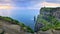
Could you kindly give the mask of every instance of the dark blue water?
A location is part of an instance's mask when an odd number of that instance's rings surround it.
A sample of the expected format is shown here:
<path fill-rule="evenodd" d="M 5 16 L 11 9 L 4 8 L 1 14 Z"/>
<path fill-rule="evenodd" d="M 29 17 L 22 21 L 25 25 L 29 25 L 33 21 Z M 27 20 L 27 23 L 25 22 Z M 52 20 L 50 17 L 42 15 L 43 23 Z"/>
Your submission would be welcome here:
<path fill-rule="evenodd" d="M 34 28 L 35 23 L 34 20 L 34 16 L 37 16 L 39 14 L 39 10 L 27 9 L 29 10 L 12 10 L 11 15 L 11 17 L 19 21 L 32 28 L 33 30 Z"/>

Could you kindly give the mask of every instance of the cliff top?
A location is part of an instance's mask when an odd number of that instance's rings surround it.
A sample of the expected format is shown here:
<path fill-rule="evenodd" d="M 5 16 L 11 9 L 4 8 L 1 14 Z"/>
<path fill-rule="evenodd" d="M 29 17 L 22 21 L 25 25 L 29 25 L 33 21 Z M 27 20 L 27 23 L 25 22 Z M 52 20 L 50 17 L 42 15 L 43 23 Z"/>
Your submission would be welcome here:
<path fill-rule="evenodd" d="M 0 16 L 0 26 L 1 26 L 0 28 L 2 27 L 5 28 L 5 32 L 7 29 L 9 30 L 12 31 L 12 30 L 9 29 L 13 29 L 14 31 L 19 29 L 20 30 L 23 30 L 24 32 L 30 32 L 31 33 L 35 32 L 31 28 L 25 25 L 23 23 L 9 17 Z M 21 29 L 18 28 L 21 28 Z M 6 27 L 8 27 L 6 28 Z M 2 26 L 1 25 L 2 25 Z M 15 29 L 15 30 L 14 30 Z"/>

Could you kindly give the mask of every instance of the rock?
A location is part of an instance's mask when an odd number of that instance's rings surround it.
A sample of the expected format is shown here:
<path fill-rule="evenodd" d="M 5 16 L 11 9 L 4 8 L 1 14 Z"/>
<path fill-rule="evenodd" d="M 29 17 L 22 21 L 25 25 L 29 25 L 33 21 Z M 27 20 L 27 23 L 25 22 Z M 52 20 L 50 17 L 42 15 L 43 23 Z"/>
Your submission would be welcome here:
<path fill-rule="evenodd" d="M 43 27 L 43 24 L 39 23 L 36 23 L 35 28 L 35 32 L 39 31 L 40 28 Z"/>
<path fill-rule="evenodd" d="M 36 33 L 41 34 L 52 34 L 51 30 L 46 30 L 48 31 L 39 31 Z"/>
<path fill-rule="evenodd" d="M 0 33 L 4 32 L 3 31 L 3 29 L 0 29 Z"/>
<path fill-rule="evenodd" d="M 50 24 L 51 27 L 51 24 L 54 24 L 54 26 L 56 21 L 60 21 L 60 7 L 56 7 L 57 8 L 43 7 L 40 9 L 40 14 L 37 16 L 36 26 L 35 26 L 36 28 L 34 28 L 39 31 L 40 29 L 41 28 L 44 27 L 46 24 L 49 25 Z M 43 26 L 41 24 L 43 24 Z M 49 29 L 49 28 L 46 28 Z M 48 26 L 48 27 L 50 27 Z M 53 23 L 52 23 L 53 22 Z M 40 23 L 40 24 L 39 23 Z M 60 25 L 60 24 L 59 24 Z M 60 27 L 60 26 L 59 26 Z"/>
<path fill-rule="evenodd" d="M 20 29 L 21 29 L 19 25 L 15 25 L 13 24 L 5 26 L 13 30 L 20 31 Z"/>
<path fill-rule="evenodd" d="M 22 23 L 16 20 L 9 17 L 6 17 L 0 16 L 0 33 L 5 34 L 33 34 L 30 32 L 25 31 L 24 27 L 29 28 Z M 27 29 L 25 30 L 29 30 L 29 31 L 31 30 Z"/>
<path fill-rule="evenodd" d="M 60 34 L 60 30 L 53 30 L 53 33 L 56 34 Z"/>

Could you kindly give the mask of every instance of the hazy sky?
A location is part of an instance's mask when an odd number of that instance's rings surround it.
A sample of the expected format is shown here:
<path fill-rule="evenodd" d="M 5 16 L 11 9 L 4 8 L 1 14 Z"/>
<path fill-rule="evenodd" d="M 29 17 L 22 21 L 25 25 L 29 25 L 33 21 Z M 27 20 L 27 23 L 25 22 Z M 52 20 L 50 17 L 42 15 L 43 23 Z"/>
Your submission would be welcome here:
<path fill-rule="evenodd" d="M 30 10 L 28 9 L 32 10 L 31 9 L 35 10 L 39 10 L 40 8 L 45 6 L 48 7 L 60 7 L 60 0 L 0 0 L 0 8 L 1 12 L 0 10 L 0 15 L 10 15 L 12 11 L 10 10 Z"/>

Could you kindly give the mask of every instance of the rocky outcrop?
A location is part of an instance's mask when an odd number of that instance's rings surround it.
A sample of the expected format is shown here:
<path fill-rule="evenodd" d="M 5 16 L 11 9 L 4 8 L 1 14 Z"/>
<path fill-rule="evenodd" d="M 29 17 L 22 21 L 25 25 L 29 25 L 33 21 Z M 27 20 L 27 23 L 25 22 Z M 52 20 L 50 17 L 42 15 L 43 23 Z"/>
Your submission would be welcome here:
<path fill-rule="evenodd" d="M 21 26 L 14 24 L 9 24 L 9 22 L 1 21 L 0 19 L 0 28 L 3 28 L 0 30 L 1 34 L 4 30 L 4 34 L 20 34 L 21 32 L 20 33 Z"/>
<path fill-rule="evenodd" d="M 0 16 L 0 34 L 33 34 L 30 32 L 26 32 L 29 30 L 25 28 L 27 28 L 24 24 L 22 25 L 21 23 L 17 23 L 19 22 L 15 20 L 11 21 L 12 18 L 8 18 L 10 19 L 3 17 Z"/>
<path fill-rule="evenodd" d="M 60 30 L 53 30 L 53 34 L 60 34 Z"/>
<path fill-rule="evenodd" d="M 37 33 L 40 34 L 60 34 L 59 31 L 60 33 L 60 7 L 53 8 L 47 7 L 43 7 L 40 9 L 40 13 L 37 18 L 36 25 L 37 29 L 36 27 L 37 31 Z M 40 23 L 40 24 L 39 25 L 39 23 Z M 41 24 L 42 24 L 42 25 L 41 26 Z M 51 29 L 52 29 L 52 30 L 51 31 Z"/>
<path fill-rule="evenodd" d="M 60 30 L 49 30 L 45 31 L 39 31 L 35 33 L 37 34 L 60 34 Z"/>
<path fill-rule="evenodd" d="M 46 31 L 39 31 L 36 33 L 41 34 L 54 34 L 50 31 L 52 30 L 48 30 Z"/>

